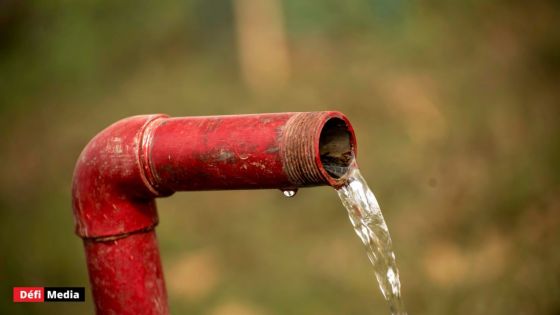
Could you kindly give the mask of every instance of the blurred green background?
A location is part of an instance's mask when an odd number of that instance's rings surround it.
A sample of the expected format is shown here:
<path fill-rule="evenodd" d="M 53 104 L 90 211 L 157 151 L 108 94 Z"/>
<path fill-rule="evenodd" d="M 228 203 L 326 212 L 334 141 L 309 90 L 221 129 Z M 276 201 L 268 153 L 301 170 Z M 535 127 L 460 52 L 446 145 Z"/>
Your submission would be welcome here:
<path fill-rule="evenodd" d="M 392 234 L 401 274 L 404 298 L 410 314 L 560 314 L 560 5 L 556 2 L 534 1 L 270 0 L 104 1 L 28 1 L 6 0 L 0 2 L 0 314 L 93 314 L 91 294 L 86 303 L 13 304 L 12 286 L 89 286 L 81 240 L 74 235 L 70 203 L 70 185 L 75 159 L 92 136 L 115 120 L 131 115 L 161 112 L 177 116 L 339 109 L 349 116 L 358 134 L 360 167 L 380 201 Z M 301 190 L 295 198 L 284 198 L 279 191 L 249 191 L 180 193 L 158 202 L 161 223 L 157 229 L 172 313 L 222 315 L 328 314 L 389 314 L 365 254 L 333 190 L 327 187 Z"/>

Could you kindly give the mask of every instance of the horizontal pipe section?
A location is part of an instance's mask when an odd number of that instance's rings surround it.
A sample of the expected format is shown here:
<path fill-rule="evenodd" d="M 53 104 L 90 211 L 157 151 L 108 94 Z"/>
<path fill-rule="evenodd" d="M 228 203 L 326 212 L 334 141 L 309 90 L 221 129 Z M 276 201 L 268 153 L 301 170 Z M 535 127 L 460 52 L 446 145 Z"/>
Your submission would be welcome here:
<path fill-rule="evenodd" d="M 294 188 L 329 184 L 330 176 L 321 170 L 318 147 L 321 128 L 330 117 L 343 117 L 337 112 L 318 112 L 314 113 L 288 113 L 232 116 L 190 117 L 162 119 L 156 122 L 151 135 L 150 170 L 155 179 L 156 186 L 165 191 L 215 190 L 285 188 Z"/>
<path fill-rule="evenodd" d="M 293 185 L 284 170 L 280 154 L 281 138 L 285 124 L 290 118 L 292 114 L 270 114 L 260 115 L 197 117 L 173 118 L 161 120 L 153 136 L 151 154 L 151 165 L 156 181 L 169 190 L 176 191 L 205 190 L 258 189 L 292 187 Z"/>

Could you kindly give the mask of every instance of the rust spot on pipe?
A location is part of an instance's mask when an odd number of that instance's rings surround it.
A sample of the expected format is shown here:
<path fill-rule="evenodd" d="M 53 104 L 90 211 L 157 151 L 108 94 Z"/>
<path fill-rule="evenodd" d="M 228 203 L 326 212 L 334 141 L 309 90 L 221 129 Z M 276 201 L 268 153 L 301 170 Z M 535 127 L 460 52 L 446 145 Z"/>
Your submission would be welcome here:
<path fill-rule="evenodd" d="M 218 152 L 213 154 L 213 157 L 215 161 L 222 162 L 233 162 L 236 160 L 236 156 L 233 152 L 222 149 L 221 148 Z"/>
<path fill-rule="evenodd" d="M 280 148 L 281 154 L 283 158 L 283 166 L 293 185 L 298 186 L 303 186 L 316 185 L 326 180 L 319 170 L 318 166 L 315 162 L 315 157 L 318 153 L 315 149 L 315 145 L 319 140 L 320 127 L 322 123 L 321 118 L 322 112 L 313 112 L 311 113 L 297 113 L 288 120 L 283 131 L 282 138 L 285 140 L 281 142 L 284 146 Z"/>

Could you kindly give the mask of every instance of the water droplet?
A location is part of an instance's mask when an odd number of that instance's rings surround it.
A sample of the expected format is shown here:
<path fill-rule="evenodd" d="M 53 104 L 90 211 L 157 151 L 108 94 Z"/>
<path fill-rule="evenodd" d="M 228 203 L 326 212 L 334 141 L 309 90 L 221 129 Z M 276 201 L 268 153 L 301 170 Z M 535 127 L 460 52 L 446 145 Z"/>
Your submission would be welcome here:
<path fill-rule="evenodd" d="M 296 189 L 283 189 L 282 191 L 284 196 L 290 198 L 290 197 L 294 197 L 296 195 L 298 190 Z"/>

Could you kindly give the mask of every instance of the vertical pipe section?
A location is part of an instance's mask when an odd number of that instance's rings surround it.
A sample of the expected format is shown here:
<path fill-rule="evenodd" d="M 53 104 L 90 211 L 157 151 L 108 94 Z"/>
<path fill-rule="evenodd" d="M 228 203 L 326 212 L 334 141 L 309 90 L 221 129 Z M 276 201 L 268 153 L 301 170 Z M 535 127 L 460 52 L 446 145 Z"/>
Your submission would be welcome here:
<path fill-rule="evenodd" d="M 157 241 L 155 231 L 151 230 L 132 234 L 112 240 L 97 240 L 85 239 L 84 243 L 90 280 L 96 308 L 97 314 L 108 314 L 131 315 L 144 314 L 157 315 L 169 313 L 165 286 Z"/>

